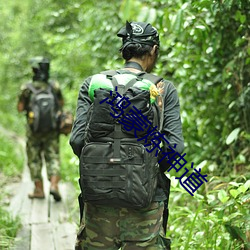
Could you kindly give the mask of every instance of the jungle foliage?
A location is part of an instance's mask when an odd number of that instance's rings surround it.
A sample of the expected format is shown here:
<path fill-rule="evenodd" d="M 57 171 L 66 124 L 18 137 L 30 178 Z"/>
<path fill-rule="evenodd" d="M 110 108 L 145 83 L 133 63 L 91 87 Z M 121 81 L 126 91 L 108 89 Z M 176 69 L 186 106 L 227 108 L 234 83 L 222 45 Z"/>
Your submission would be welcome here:
<path fill-rule="evenodd" d="M 16 100 L 21 84 L 31 79 L 31 72 L 28 59 L 37 55 L 48 56 L 51 60 L 51 76 L 60 82 L 66 101 L 66 108 L 75 111 L 78 91 L 84 77 L 106 69 L 122 67 L 123 62 L 119 54 L 120 41 L 115 35 L 126 20 L 149 21 L 159 30 L 161 40 L 160 57 L 154 72 L 173 82 L 177 89 L 180 97 L 186 158 L 190 166 L 192 161 L 196 169 L 201 168 L 203 173 L 208 175 L 208 182 L 201 186 L 193 198 L 175 180 L 175 173 L 170 172 L 172 183 L 172 191 L 170 199 L 170 212 L 168 236 L 172 239 L 172 249 L 250 249 L 250 216 L 249 212 L 250 202 L 249 184 L 250 170 L 250 45 L 250 6 L 248 0 L 178 0 L 174 1 L 160 0 L 149 1 L 145 0 L 96 1 L 78 0 L 41 0 L 0 1 L 0 38 L 1 42 L 0 53 L 0 109 L 1 125 L 23 136 L 25 120 L 16 110 Z M 68 145 L 68 138 L 64 137 L 61 141 L 63 177 L 77 184 L 78 172 L 77 161 Z M 0 148 L 0 157 L 18 153 L 10 148 Z M 0 164 L 0 172 L 8 173 L 5 163 L 10 161 L 6 158 Z"/>

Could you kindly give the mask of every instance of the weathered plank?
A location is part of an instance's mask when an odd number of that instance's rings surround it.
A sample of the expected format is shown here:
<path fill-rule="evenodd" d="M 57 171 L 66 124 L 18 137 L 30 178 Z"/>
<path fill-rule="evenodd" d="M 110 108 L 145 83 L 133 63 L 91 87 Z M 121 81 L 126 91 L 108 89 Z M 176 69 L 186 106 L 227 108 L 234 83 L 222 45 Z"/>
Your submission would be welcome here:
<path fill-rule="evenodd" d="M 28 198 L 28 193 L 32 192 L 33 188 L 33 184 L 30 182 L 27 182 L 23 183 L 25 186 L 25 191 L 23 195 L 25 196 L 19 198 L 23 200 L 22 206 L 18 214 L 21 219 L 23 225 L 29 224 L 30 222 L 30 218 L 31 214 L 30 213 L 32 205 L 32 200 Z"/>
<path fill-rule="evenodd" d="M 54 201 L 53 197 L 49 194 L 50 182 L 48 181 L 45 168 L 43 168 L 42 174 L 44 182 L 45 199 L 29 199 L 27 194 L 33 191 L 34 185 L 31 180 L 27 166 L 25 166 L 22 178 L 22 182 L 11 186 L 9 192 L 13 194 L 9 208 L 13 216 L 19 216 L 22 223 L 22 227 L 19 231 L 15 240 L 14 245 L 10 250 L 70 250 L 74 249 L 74 245 L 77 227 L 76 223 L 68 221 L 76 221 L 77 219 L 72 211 L 76 210 L 77 203 L 77 199 L 73 185 L 70 183 L 59 182 L 59 187 L 62 197 L 62 201 L 58 202 Z"/>
<path fill-rule="evenodd" d="M 15 239 L 15 241 L 13 247 L 12 246 L 11 250 L 30 250 L 30 246 L 31 232 L 31 226 L 29 225 L 24 225 L 18 233 Z"/>
<path fill-rule="evenodd" d="M 31 210 L 30 209 L 31 201 L 25 202 L 26 201 L 28 197 L 28 193 L 30 189 L 31 191 L 33 187 L 31 182 L 21 182 L 20 184 L 12 186 L 12 194 L 14 195 L 11 200 L 9 207 L 9 209 L 14 217 L 18 215 L 18 216 L 22 217 L 23 216 L 25 217 L 26 212 Z M 24 207 L 24 202 L 25 204 L 25 206 Z M 27 205 L 27 209 L 26 208 Z"/>
<path fill-rule="evenodd" d="M 42 224 L 33 224 L 31 227 L 31 250 L 55 250 L 54 244 L 53 233 L 52 225 L 49 223 L 44 223 Z"/>
<path fill-rule="evenodd" d="M 55 250 L 73 250 L 74 248 L 75 241 L 76 235 L 76 228 L 74 224 L 67 222 L 63 222 L 65 223 L 53 223 L 53 233 L 55 246 Z"/>
<path fill-rule="evenodd" d="M 62 201 L 60 202 L 55 202 L 52 196 L 50 199 L 50 221 L 53 222 L 58 222 L 63 223 L 61 222 L 69 221 L 69 219 L 72 215 L 71 212 L 74 207 L 76 199 L 75 195 L 75 191 L 73 185 L 70 183 L 65 183 L 61 182 L 60 184 L 59 182 L 59 187 L 60 193 L 62 197 Z"/>
<path fill-rule="evenodd" d="M 48 205 L 48 197 L 44 198 L 46 199 L 34 199 L 33 202 L 31 211 L 31 215 L 30 222 L 31 224 L 46 223 L 49 221 L 48 216 L 49 206 Z"/>

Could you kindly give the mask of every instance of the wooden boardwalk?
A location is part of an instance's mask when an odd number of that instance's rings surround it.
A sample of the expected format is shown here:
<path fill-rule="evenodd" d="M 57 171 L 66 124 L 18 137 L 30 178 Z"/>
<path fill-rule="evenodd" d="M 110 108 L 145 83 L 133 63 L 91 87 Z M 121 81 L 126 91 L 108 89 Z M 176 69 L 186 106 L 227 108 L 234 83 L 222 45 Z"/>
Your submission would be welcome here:
<path fill-rule="evenodd" d="M 37 199 L 32 200 L 28 198 L 28 193 L 33 192 L 33 183 L 31 182 L 28 170 L 26 166 L 22 178 L 22 182 L 11 186 L 11 191 L 14 195 L 11 200 L 9 208 L 13 216 L 17 216 L 21 219 L 22 227 L 19 231 L 14 245 L 11 249 L 14 250 L 73 250 L 76 236 L 78 219 L 78 209 L 76 193 L 72 184 L 60 182 L 59 187 L 62 198 L 62 202 L 55 202 L 53 198 L 49 193 L 49 181 L 45 178 L 46 174 L 45 170 L 43 170 L 44 182 L 44 186 L 46 198 L 41 200 Z"/>

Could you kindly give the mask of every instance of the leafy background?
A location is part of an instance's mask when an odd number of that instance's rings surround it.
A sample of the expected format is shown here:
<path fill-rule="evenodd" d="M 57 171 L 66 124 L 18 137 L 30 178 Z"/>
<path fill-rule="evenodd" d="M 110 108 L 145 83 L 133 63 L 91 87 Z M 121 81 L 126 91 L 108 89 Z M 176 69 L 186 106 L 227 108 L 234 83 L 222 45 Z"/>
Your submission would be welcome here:
<path fill-rule="evenodd" d="M 44 0 L 0 1 L 0 91 L 0 118 L 1 137 L 0 152 L 0 164 L 1 186 L 21 175 L 23 165 L 25 160 L 22 146 L 16 143 L 18 137 L 24 138 L 25 128 L 25 117 L 16 112 L 16 101 L 21 85 L 31 79 L 31 71 L 28 59 L 37 55 L 45 55 L 51 59 L 51 76 L 59 81 L 66 100 L 66 108 L 74 112 L 79 88 L 84 78 L 99 71 L 122 66 L 123 62 L 119 54 L 120 41 L 116 36 L 117 31 L 124 25 L 126 20 L 148 21 L 157 28 L 161 36 L 160 58 L 154 72 L 173 82 L 177 89 L 180 97 L 186 158 L 189 165 L 193 161 L 196 168 L 201 168 L 203 174 L 207 174 L 209 180 L 192 197 L 182 188 L 174 177 L 175 173 L 169 173 L 172 180 L 172 190 L 170 200 L 170 214 L 167 237 L 172 238 L 172 249 L 249 249 L 250 233 L 250 196 L 249 192 L 250 148 L 250 37 L 249 33 L 250 7 L 248 0 L 178 0 L 174 1 L 160 0 L 149 1 L 145 0 L 96 1 L 88 0 Z M 78 163 L 68 144 L 68 137 L 63 136 L 61 142 L 62 173 L 64 180 L 73 182 L 77 193 Z M 10 227 L 17 228 L 18 218 L 12 218 L 1 205 L 0 246 L 7 247 L 11 245 L 16 230 L 9 230 Z M 0 193 L 0 203 L 5 205 L 4 193 Z"/>

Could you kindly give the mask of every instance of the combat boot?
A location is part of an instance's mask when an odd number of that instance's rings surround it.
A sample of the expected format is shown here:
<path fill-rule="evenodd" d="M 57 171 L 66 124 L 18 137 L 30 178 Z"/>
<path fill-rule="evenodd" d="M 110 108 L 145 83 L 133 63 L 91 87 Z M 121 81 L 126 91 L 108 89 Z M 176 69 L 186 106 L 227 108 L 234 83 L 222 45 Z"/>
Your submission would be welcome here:
<path fill-rule="evenodd" d="M 51 184 L 50 189 L 50 194 L 53 195 L 55 201 L 61 201 L 61 196 L 59 192 L 58 185 L 60 178 L 60 177 L 56 175 L 52 175 L 54 176 L 51 176 L 50 180 Z"/>
<path fill-rule="evenodd" d="M 35 180 L 35 188 L 33 193 L 32 194 L 28 194 L 28 197 L 31 199 L 37 198 L 38 199 L 44 199 L 45 197 L 44 191 L 43 188 L 43 182 L 41 180 L 37 180 L 36 182 Z"/>

